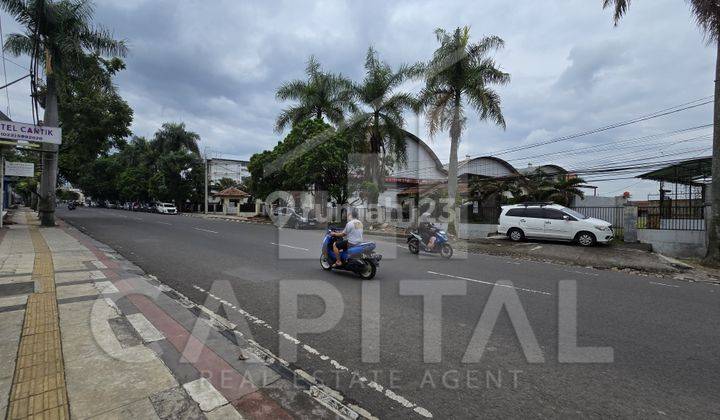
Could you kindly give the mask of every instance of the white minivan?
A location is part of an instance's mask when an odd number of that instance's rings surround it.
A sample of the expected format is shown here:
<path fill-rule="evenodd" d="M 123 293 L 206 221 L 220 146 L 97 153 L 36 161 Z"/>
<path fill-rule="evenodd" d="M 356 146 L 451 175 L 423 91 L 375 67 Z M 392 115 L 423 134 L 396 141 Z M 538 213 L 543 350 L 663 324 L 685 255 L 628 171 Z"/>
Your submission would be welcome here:
<path fill-rule="evenodd" d="M 157 212 L 161 214 L 177 214 L 177 210 L 174 204 L 170 203 L 157 203 L 156 208 Z"/>
<path fill-rule="evenodd" d="M 578 212 L 563 206 L 551 203 L 527 203 L 514 205 L 503 206 L 499 221 L 498 233 L 506 235 L 513 241 L 521 241 L 526 238 L 531 238 L 570 241 L 575 241 L 584 246 L 591 246 L 597 243 L 609 243 L 613 238 L 612 224 L 604 220 L 588 217 Z"/>

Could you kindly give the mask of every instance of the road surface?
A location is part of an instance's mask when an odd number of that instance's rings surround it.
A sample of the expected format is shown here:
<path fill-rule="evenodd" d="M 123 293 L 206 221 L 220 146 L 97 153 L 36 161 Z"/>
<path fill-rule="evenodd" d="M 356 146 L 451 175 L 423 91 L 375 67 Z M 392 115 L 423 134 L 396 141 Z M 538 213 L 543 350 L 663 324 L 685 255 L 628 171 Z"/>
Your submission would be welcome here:
<path fill-rule="evenodd" d="M 376 240 L 384 257 L 375 280 L 366 283 L 351 274 L 321 271 L 318 260 L 323 231 L 299 231 L 229 221 L 78 207 L 76 211 L 58 210 L 59 217 L 113 248 L 148 272 L 195 301 L 215 309 L 232 320 L 245 319 L 246 334 L 275 354 L 290 355 L 297 349 L 294 366 L 309 372 L 379 418 L 464 418 L 487 417 L 628 416 L 720 417 L 720 286 L 686 282 L 485 255 L 459 255 L 451 260 L 411 255 L 403 246 L 365 235 L 368 240 Z M 310 328 L 328 329 L 320 332 L 290 334 L 280 328 L 294 325 L 279 317 L 293 305 L 281 304 L 281 291 L 285 302 L 296 301 L 298 318 L 327 317 L 327 322 L 309 322 Z M 567 332 L 576 332 L 577 347 L 600 347 L 594 363 L 569 362 Z M 493 324 L 481 323 L 493 314 L 499 301 L 510 305 Z M 423 299 L 422 289 L 445 294 L 438 313 L 438 300 Z M 480 338 L 492 329 L 485 347 Z M 572 296 L 576 296 L 576 319 L 566 315 L 575 313 Z M 327 301 L 313 295 L 313 289 L 326 296 Z M 467 354 L 478 356 L 480 360 L 463 360 Z"/>

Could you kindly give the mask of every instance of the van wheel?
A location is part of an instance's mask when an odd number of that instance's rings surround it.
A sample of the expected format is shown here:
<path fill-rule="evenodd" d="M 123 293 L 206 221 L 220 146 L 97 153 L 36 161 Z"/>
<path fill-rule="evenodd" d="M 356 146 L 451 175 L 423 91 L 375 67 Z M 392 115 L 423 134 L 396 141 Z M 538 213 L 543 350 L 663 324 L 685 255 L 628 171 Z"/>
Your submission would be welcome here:
<path fill-rule="evenodd" d="M 576 237 L 576 241 L 582 246 L 587 247 L 595 245 L 596 241 L 596 239 L 595 235 L 589 232 L 579 232 Z"/>
<path fill-rule="evenodd" d="M 524 235 L 523 231 L 517 228 L 513 228 L 508 231 L 508 236 L 511 240 L 515 242 L 519 242 L 523 240 L 524 239 Z"/>

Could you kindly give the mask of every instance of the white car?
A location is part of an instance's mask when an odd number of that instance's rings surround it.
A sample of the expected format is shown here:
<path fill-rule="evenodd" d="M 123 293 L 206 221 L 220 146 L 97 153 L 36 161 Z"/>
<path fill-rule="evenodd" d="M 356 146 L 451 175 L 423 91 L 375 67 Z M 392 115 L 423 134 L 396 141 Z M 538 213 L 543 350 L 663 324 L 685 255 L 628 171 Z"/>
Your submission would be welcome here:
<path fill-rule="evenodd" d="M 551 203 L 528 203 L 515 205 L 502 206 L 502 210 L 499 220 L 498 232 L 507 236 L 514 241 L 521 241 L 526 238 L 531 238 L 570 241 L 575 241 L 584 246 L 591 246 L 597 243 L 607 243 L 613 240 L 614 234 L 610 223 L 604 220 L 588 217 L 578 212 L 563 206 Z"/>
<path fill-rule="evenodd" d="M 177 210 L 174 204 L 170 203 L 158 203 L 156 207 L 158 213 L 163 214 L 177 214 Z"/>

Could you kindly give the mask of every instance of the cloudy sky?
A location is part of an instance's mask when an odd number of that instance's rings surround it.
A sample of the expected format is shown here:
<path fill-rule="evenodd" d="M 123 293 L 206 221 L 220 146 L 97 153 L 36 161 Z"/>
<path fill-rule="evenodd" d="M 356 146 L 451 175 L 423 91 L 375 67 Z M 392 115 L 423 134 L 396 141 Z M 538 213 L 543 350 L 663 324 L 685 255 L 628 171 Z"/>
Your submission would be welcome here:
<path fill-rule="evenodd" d="M 210 155 L 243 158 L 275 144 L 281 138 L 273 132 L 274 118 L 285 105 L 274 100 L 274 91 L 281 82 L 302 77 L 306 59 L 314 53 L 326 69 L 360 80 L 365 50 L 371 45 L 392 65 L 428 60 L 437 44 L 433 30 L 468 25 L 475 40 L 492 33 L 505 39 L 506 47 L 495 55 L 499 65 L 512 76 L 511 84 L 497 89 L 502 96 L 507 131 L 481 121 L 470 111 L 459 155 L 482 155 L 600 127 L 712 95 L 714 49 L 706 46 L 683 0 L 637 0 L 618 28 L 612 25 L 610 12 L 601 10 L 601 0 L 556 0 L 542 3 L 535 0 L 486 0 L 469 6 L 467 1 L 276 1 L 272 2 L 145 0 L 104 0 L 96 2 L 96 19 L 130 44 L 131 53 L 127 58 L 127 69 L 116 79 L 119 90 L 135 111 L 134 133 L 150 137 L 164 121 L 181 121 L 201 135 L 203 147 Z M 548 146 L 498 155 L 516 165 L 555 163 L 570 168 L 587 168 L 599 163 L 616 165 L 628 159 L 664 160 L 709 154 L 708 129 L 652 139 L 645 143 L 621 143 L 624 147 L 597 148 L 578 153 L 588 146 L 672 131 L 711 123 L 711 105 L 704 105 L 682 112 Z M 628 179 L 593 182 L 604 195 L 630 190 L 638 200 L 657 188 L 655 184 Z M 8 89 L 11 116 L 18 121 L 30 121 L 29 87 L 24 81 Z M 408 116 L 408 131 L 416 132 L 416 127 L 442 160 L 447 162 L 449 151 L 447 135 L 427 138 L 423 120 Z M 8 81 L 22 75 L 24 70 L 11 62 L 6 63 Z M 2 19 L 4 34 L 16 31 L 18 26 L 5 14 Z M 16 63 L 27 66 L 27 58 L 10 58 Z M 6 99 L 0 95 L 0 108 L 7 108 Z"/>

